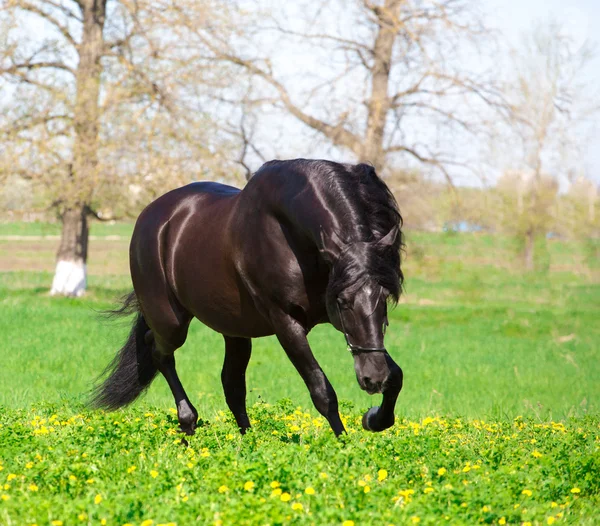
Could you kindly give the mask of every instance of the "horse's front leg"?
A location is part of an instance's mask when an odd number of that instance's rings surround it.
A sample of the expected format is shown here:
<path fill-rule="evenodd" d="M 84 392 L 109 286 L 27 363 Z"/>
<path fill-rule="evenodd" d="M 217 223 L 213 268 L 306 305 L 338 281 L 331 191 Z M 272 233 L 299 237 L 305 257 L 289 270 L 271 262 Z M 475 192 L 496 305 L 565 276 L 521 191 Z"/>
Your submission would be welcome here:
<path fill-rule="evenodd" d="M 277 337 L 283 348 L 304 381 L 310 393 L 313 402 L 316 408 L 328 421 L 334 433 L 338 436 L 345 431 L 339 413 L 337 396 L 332 386 L 314 356 L 308 342 L 305 329 L 294 319 L 286 315 L 281 315 L 274 323 Z"/>
<path fill-rule="evenodd" d="M 382 403 L 380 407 L 372 407 L 364 414 L 362 422 L 364 429 L 376 432 L 382 431 L 392 426 L 395 420 L 394 411 L 397 399 L 403 384 L 403 373 L 401 368 L 394 362 L 390 356 L 386 352 L 386 361 L 390 372 L 384 383 L 382 391 L 383 395 Z"/>
<path fill-rule="evenodd" d="M 249 420 L 246 409 L 246 384 L 245 375 L 248 363 L 251 356 L 251 340 L 246 338 L 237 338 L 224 336 L 225 344 L 225 357 L 221 377 L 222 383 L 227 404 L 234 416 L 241 433 L 243 435 L 250 426 Z"/>

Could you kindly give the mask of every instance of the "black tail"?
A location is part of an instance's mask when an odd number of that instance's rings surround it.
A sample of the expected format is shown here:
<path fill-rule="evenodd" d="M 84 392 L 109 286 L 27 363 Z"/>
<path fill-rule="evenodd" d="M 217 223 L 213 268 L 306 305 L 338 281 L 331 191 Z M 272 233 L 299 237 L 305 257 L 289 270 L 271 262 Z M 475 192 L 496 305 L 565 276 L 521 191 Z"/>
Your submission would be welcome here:
<path fill-rule="evenodd" d="M 137 312 L 136 318 L 129 334 L 127 341 L 103 372 L 99 378 L 106 376 L 102 383 L 94 388 L 91 394 L 90 405 L 95 408 L 104 408 L 110 410 L 115 410 L 131 403 L 136 399 L 147 389 L 157 373 L 157 369 L 152 360 L 152 340 L 146 338 L 149 328 L 140 311 L 134 291 L 124 298 L 122 307 L 105 313 L 110 317 L 123 316 Z"/>

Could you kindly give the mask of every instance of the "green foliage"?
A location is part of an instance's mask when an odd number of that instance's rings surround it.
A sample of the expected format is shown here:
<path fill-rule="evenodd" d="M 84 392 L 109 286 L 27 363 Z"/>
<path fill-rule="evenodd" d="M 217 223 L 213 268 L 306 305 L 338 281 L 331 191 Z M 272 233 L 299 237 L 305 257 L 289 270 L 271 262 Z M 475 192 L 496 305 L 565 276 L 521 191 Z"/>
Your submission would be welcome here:
<path fill-rule="evenodd" d="M 121 413 L 91 413 L 80 407 L 41 405 L 25 410 L 4 411 L 0 417 L 1 516 L 4 524 L 129 524 L 139 525 L 160 524 L 341 524 L 351 520 L 356 524 L 504 524 L 593 523 L 600 501 L 599 421 L 588 417 L 563 423 L 500 419 L 494 421 L 430 418 L 414 421 L 401 419 L 393 429 L 376 435 L 360 429 L 361 412 L 348 405 L 343 412 L 349 434 L 336 441 L 323 419 L 285 402 L 275 405 L 257 404 L 249 411 L 254 428 L 242 438 L 231 419 L 222 412 L 202 423 L 186 448 L 176 430 L 176 417 L 142 407 Z"/>

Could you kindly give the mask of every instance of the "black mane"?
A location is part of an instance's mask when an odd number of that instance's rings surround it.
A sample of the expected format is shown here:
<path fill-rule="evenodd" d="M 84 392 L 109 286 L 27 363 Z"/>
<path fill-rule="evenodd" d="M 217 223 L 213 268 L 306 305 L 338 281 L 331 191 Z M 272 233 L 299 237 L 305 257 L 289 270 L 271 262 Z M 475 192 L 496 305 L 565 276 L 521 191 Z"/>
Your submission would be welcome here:
<path fill-rule="evenodd" d="M 269 169 L 285 169 L 285 173 L 297 173 L 316 179 L 328 197 L 328 205 L 335 214 L 341 229 L 334 234 L 341 245 L 341 251 L 336 261 L 332 264 L 327 293 L 337 296 L 344 290 L 356 290 L 369 280 L 374 280 L 387 290 L 395 303 L 401 294 L 404 277 L 401 268 L 400 252 L 403 245 L 402 228 L 402 219 L 397 202 L 387 186 L 377 175 L 374 168 L 367 164 L 344 164 L 323 160 L 295 159 L 286 161 L 276 160 L 267 162 L 258 170 L 257 174 Z M 379 241 L 396 228 L 397 234 L 392 244 L 383 245 Z"/>
<path fill-rule="evenodd" d="M 356 290 L 361 287 L 368 279 L 372 279 L 387 290 L 395 303 L 401 295 L 404 276 L 400 267 L 400 250 L 403 245 L 402 238 L 402 217 L 395 198 L 389 188 L 377 175 L 374 168 L 366 163 L 353 166 L 345 166 L 345 174 L 339 173 L 340 186 L 350 206 L 360 208 L 355 215 L 362 223 L 357 230 L 361 233 L 360 239 L 352 241 L 345 246 L 333 267 L 329 279 L 328 292 L 336 296 L 344 289 Z M 395 228 L 399 230 L 391 245 L 382 245 L 379 241 Z"/>
<path fill-rule="evenodd" d="M 317 161 L 326 178 L 331 191 L 335 194 L 345 231 L 338 233 L 344 245 L 339 257 L 333 265 L 329 280 L 328 293 L 335 295 L 346 289 L 355 290 L 362 286 L 369 279 L 374 280 L 387 290 L 394 302 L 397 302 L 402 290 L 403 277 L 400 253 L 403 243 L 401 228 L 402 219 L 397 202 L 389 188 L 377 175 L 374 168 L 368 164 L 346 165 L 323 161 Z M 397 235 L 391 244 L 384 245 L 379 241 L 396 228 Z"/>

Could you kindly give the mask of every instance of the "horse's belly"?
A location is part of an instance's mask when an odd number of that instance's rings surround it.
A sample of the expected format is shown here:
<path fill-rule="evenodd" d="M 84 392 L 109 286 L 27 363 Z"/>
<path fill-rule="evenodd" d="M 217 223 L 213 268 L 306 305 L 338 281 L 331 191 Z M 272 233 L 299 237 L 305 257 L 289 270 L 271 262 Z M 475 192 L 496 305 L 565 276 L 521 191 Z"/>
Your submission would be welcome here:
<path fill-rule="evenodd" d="M 187 307 L 193 315 L 201 322 L 212 329 L 222 334 L 229 336 L 252 338 L 267 336 L 274 333 L 272 326 L 259 312 L 254 305 L 249 304 L 245 301 L 236 301 L 231 296 L 223 297 L 217 290 L 203 301 Z"/>
<path fill-rule="evenodd" d="M 199 243 L 198 257 L 193 261 L 187 261 L 179 268 L 176 290 L 177 298 L 185 308 L 189 312 L 201 322 L 217 332 L 230 336 L 253 338 L 273 334 L 272 325 L 260 314 L 248 292 L 244 289 L 231 261 L 218 257 L 222 252 L 218 246 L 207 247 Z"/>

